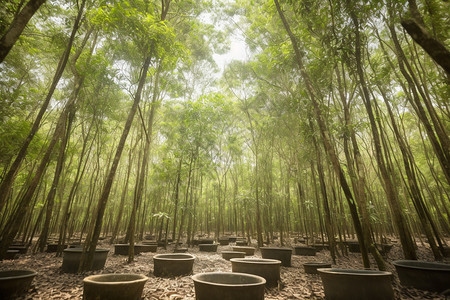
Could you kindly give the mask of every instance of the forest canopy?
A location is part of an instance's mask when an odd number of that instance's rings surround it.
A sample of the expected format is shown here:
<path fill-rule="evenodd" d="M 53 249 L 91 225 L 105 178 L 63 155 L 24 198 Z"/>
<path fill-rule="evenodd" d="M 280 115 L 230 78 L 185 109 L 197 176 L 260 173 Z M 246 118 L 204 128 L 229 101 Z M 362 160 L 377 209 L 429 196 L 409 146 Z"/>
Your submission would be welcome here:
<path fill-rule="evenodd" d="M 243 1 L 195 0 L 128 1 L 68 0 L 4 0 L 0 12 L 0 250 L 0 259 L 15 238 L 29 243 L 38 236 L 37 250 L 42 251 L 50 237 L 56 237 L 62 245 L 70 238 L 86 239 L 86 250 L 94 251 L 100 237 L 133 243 L 149 233 L 162 239 L 186 239 L 188 245 L 199 233 L 219 237 L 229 232 L 255 238 L 260 246 L 279 235 L 282 246 L 286 237 L 298 234 L 329 241 L 333 259 L 337 242 L 351 235 L 360 241 L 365 267 L 370 267 L 369 253 L 375 257 L 378 267 L 383 270 L 383 260 L 373 244 L 393 235 L 399 237 L 405 259 L 417 259 L 414 243 L 418 239 L 427 241 L 436 260 L 442 258 L 450 230 L 450 88 L 450 35 L 449 2 L 442 0 L 321 1 L 261 0 Z M 243 40 L 242 56 L 222 64 L 234 38 Z"/>

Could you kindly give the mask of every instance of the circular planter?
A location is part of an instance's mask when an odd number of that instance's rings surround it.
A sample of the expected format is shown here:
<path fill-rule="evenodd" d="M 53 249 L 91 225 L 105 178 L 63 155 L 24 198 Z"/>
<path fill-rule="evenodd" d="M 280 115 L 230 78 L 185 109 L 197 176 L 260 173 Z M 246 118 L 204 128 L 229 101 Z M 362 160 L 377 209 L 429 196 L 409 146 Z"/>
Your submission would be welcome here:
<path fill-rule="evenodd" d="M 294 253 L 295 255 L 310 256 L 315 256 L 317 251 L 317 249 L 313 247 L 305 246 L 295 246 L 294 249 Z"/>
<path fill-rule="evenodd" d="M 329 245 L 327 244 L 314 244 L 310 246 L 314 248 L 318 251 L 325 250 L 329 250 Z"/>
<path fill-rule="evenodd" d="M 361 252 L 359 244 L 359 242 L 355 241 L 347 241 L 347 244 L 349 252 L 355 253 L 359 253 Z"/>
<path fill-rule="evenodd" d="M 26 254 L 28 249 L 28 246 L 16 245 L 12 245 L 7 249 L 10 250 L 16 250 L 20 251 L 17 253 L 22 254 Z"/>
<path fill-rule="evenodd" d="M 303 266 L 306 274 L 318 274 L 317 268 L 331 268 L 331 264 L 330 263 L 318 262 L 310 262 L 308 263 L 304 263 Z"/>
<path fill-rule="evenodd" d="M 229 260 L 233 258 L 244 258 L 245 256 L 245 252 L 233 251 L 222 251 L 221 253 L 223 258 L 227 260 Z"/>
<path fill-rule="evenodd" d="M 450 264 L 410 260 L 398 260 L 393 262 L 399 277 L 401 285 L 406 286 L 411 286 L 418 289 L 438 292 L 442 292 L 450 288 Z"/>
<path fill-rule="evenodd" d="M 249 243 L 245 240 L 237 240 L 236 243 L 237 246 L 247 246 L 248 244 Z"/>
<path fill-rule="evenodd" d="M 144 244 L 140 245 L 135 243 L 134 248 L 134 254 L 138 254 L 142 252 L 156 252 L 157 250 L 157 245 L 155 244 Z M 128 255 L 129 248 L 130 244 L 116 244 L 114 245 L 115 249 L 114 254 L 117 255 Z"/>
<path fill-rule="evenodd" d="M 11 260 L 16 258 L 18 253 L 19 253 L 19 250 L 7 250 L 7 251 L 5 255 L 4 259 Z"/>
<path fill-rule="evenodd" d="M 47 244 L 47 247 L 46 252 L 49 253 L 57 252 L 58 250 L 58 243 L 51 243 Z M 62 245 L 60 245 L 60 251 L 62 251 L 67 248 L 68 248 L 68 245 L 66 244 Z"/>
<path fill-rule="evenodd" d="M 175 250 L 174 248 L 174 253 L 185 253 L 189 250 L 186 248 L 176 248 Z"/>
<path fill-rule="evenodd" d="M 280 271 L 281 261 L 272 259 L 245 258 L 234 258 L 230 260 L 232 264 L 232 272 L 244 273 L 256 275 L 263 277 L 266 281 L 266 287 L 273 287 L 278 286 L 278 282 L 280 279 Z"/>
<path fill-rule="evenodd" d="M 157 250 L 157 245 L 155 244 L 149 244 L 151 245 L 145 244 L 141 244 L 143 245 L 135 245 L 135 253 L 141 253 L 152 252 L 156 252 Z"/>
<path fill-rule="evenodd" d="M 291 266 L 291 261 L 292 249 L 288 248 L 270 247 L 260 247 L 262 258 L 269 259 L 273 259 L 281 261 L 282 266 L 289 267 Z"/>
<path fill-rule="evenodd" d="M 68 248 L 63 251 L 63 257 L 62 268 L 63 272 L 68 273 L 77 273 L 78 271 L 83 249 L 79 248 Z M 95 250 L 92 268 L 89 270 L 99 270 L 103 268 L 106 262 L 107 256 L 109 252 L 109 249 L 99 249 L 101 248 Z"/>
<path fill-rule="evenodd" d="M 328 268 L 319 268 L 318 271 L 321 277 L 324 289 L 326 299 L 342 299 L 349 300 L 353 299 L 378 300 L 386 300 L 394 299 L 394 295 L 392 287 L 392 273 L 388 272 L 371 270 L 357 270 Z"/>
<path fill-rule="evenodd" d="M 264 289 L 266 281 L 265 279 L 259 276 L 248 274 L 238 273 L 212 272 L 210 273 L 203 273 L 192 276 L 194 283 L 196 298 L 196 300 L 226 300 L 230 299 L 237 300 L 259 300 L 264 299 Z"/>
<path fill-rule="evenodd" d="M 203 244 L 214 244 L 215 239 L 214 241 L 214 239 L 200 239 L 198 244 L 200 245 Z"/>
<path fill-rule="evenodd" d="M 114 247 L 114 254 L 117 255 L 128 255 L 129 249 L 129 244 L 115 244 Z M 135 250 L 135 255 L 136 253 L 136 248 Z"/>
<path fill-rule="evenodd" d="M 219 244 L 222 245 L 229 245 L 230 240 L 229 239 L 228 237 L 221 237 L 219 240 Z"/>
<path fill-rule="evenodd" d="M 83 300 L 129 300 L 140 300 L 143 290 L 145 284 L 148 279 L 146 276 L 137 274 L 103 274 L 99 275 L 94 275 L 84 278 L 83 283 L 84 284 L 83 295 Z"/>
<path fill-rule="evenodd" d="M 14 299 L 21 294 L 27 292 L 30 287 L 33 278 L 38 274 L 34 271 L 28 270 L 7 270 L 5 271 L 0 271 L 0 299 Z"/>
<path fill-rule="evenodd" d="M 199 244 L 199 251 L 204 252 L 217 252 L 217 250 L 218 244 Z"/>
<path fill-rule="evenodd" d="M 192 273 L 193 265 L 196 256 L 189 254 L 182 254 L 174 253 L 172 254 L 158 254 L 153 257 L 154 265 L 154 275 L 159 277 L 164 276 L 177 276 L 188 275 Z"/>
<path fill-rule="evenodd" d="M 145 245 L 153 245 L 157 246 L 158 244 L 158 242 L 156 241 L 142 241 L 142 244 Z"/>
<path fill-rule="evenodd" d="M 233 251 L 242 252 L 244 252 L 246 256 L 250 256 L 254 255 L 255 249 L 254 247 L 238 246 L 234 246 L 232 247 Z"/>

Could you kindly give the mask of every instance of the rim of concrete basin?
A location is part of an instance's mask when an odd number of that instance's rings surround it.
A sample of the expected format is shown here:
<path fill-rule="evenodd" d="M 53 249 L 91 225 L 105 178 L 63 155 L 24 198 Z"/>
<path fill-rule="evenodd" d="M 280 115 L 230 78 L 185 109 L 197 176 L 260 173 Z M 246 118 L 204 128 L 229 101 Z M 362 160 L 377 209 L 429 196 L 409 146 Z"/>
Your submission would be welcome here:
<path fill-rule="evenodd" d="M 244 287 L 255 286 L 266 284 L 266 280 L 263 277 L 251 274 L 244 273 L 230 272 L 210 272 L 206 273 L 200 273 L 192 276 L 191 278 L 195 281 L 200 283 L 219 286 L 230 287 L 240 287 L 240 286 Z M 227 283 L 215 282 L 220 278 L 225 278 L 233 282 Z M 242 278 L 248 279 L 253 282 L 248 283 L 242 282 Z"/>
<path fill-rule="evenodd" d="M 191 254 L 177 253 L 166 253 L 162 254 L 158 254 L 152 257 L 155 259 L 164 260 L 169 260 L 167 261 L 174 260 L 192 260 L 196 258 L 195 256 Z"/>
<path fill-rule="evenodd" d="M 232 262 L 246 263 L 251 264 L 261 264 L 276 265 L 280 265 L 282 261 L 273 259 L 255 258 L 233 258 L 229 260 Z"/>
<path fill-rule="evenodd" d="M 32 277 L 37 275 L 38 274 L 37 272 L 33 270 L 18 269 L 14 269 L 12 270 L 6 270 L 0 271 L 0 281 L 4 281 L 12 279 L 16 279 Z"/>
<path fill-rule="evenodd" d="M 87 277 L 83 279 L 83 282 L 88 282 L 93 284 L 110 285 L 115 285 L 127 283 L 131 283 L 146 282 L 148 279 L 148 277 L 144 275 L 138 274 L 134 274 L 121 273 L 117 274 L 106 274 L 92 275 Z"/>
<path fill-rule="evenodd" d="M 368 276 L 374 276 L 372 277 L 380 276 L 384 276 L 388 275 L 392 276 L 391 272 L 375 270 L 350 269 L 330 268 L 318 268 L 317 271 L 320 272 L 330 274 L 342 274 L 352 276 L 352 275 L 357 276 L 361 275 Z"/>
<path fill-rule="evenodd" d="M 260 249 L 267 250 L 275 250 L 288 251 L 292 251 L 292 249 L 291 248 L 279 247 L 260 247 Z"/>
<path fill-rule="evenodd" d="M 438 262 L 419 261 L 415 260 L 397 260 L 392 262 L 394 266 L 399 266 L 407 268 L 417 269 L 424 270 L 431 270 L 446 271 L 450 271 L 450 264 L 449 264 Z"/>

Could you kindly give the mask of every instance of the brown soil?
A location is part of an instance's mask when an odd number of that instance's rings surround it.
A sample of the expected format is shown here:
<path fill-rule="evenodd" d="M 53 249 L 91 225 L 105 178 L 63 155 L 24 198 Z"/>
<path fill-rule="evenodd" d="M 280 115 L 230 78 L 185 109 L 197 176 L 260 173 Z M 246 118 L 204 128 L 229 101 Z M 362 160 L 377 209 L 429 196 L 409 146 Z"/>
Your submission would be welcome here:
<path fill-rule="evenodd" d="M 135 262 L 127 265 L 127 257 L 113 255 L 114 247 L 102 243 L 101 248 L 110 247 L 110 252 L 104 269 L 100 271 L 88 272 L 81 274 L 66 274 L 61 271 L 62 258 L 58 257 L 51 253 L 24 254 L 13 260 L 5 260 L 0 262 L 0 270 L 13 269 L 31 269 L 38 272 L 28 293 L 19 299 L 82 299 L 83 289 L 83 278 L 89 275 L 107 273 L 136 273 L 148 275 L 149 279 L 145 286 L 142 299 L 168 299 L 172 300 L 179 299 L 195 299 L 194 285 L 190 276 L 171 278 L 161 278 L 153 276 L 153 256 L 157 253 L 144 253 L 136 256 Z M 329 251 L 322 250 L 314 257 L 292 255 L 292 267 L 281 267 L 281 281 L 278 288 L 266 289 L 265 299 L 324 299 L 324 293 L 320 277 L 316 275 L 305 274 L 302 264 L 306 262 L 331 262 Z M 223 250 L 231 250 L 229 246 L 219 246 L 217 253 L 198 252 L 198 247 L 189 248 L 188 252 L 195 255 L 194 274 L 204 272 L 220 271 L 225 272 L 231 272 L 231 263 L 223 259 L 219 253 Z M 393 285 L 396 299 L 445 299 L 443 295 L 400 286 L 394 267 L 391 262 L 402 257 L 400 248 L 396 243 L 386 259 L 388 270 L 394 274 Z M 361 258 L 360 254 L 349 253 L 349 255 L 338 258 L 337 264 L 332 267 L 355 269 L 362 268 Z M 433 261 L 431 251 L 424 246 L 418 246 L 419 260 Z M 158 253 L 173 253 L 173 246 L 168 246 L 167 250 L 158 247 Z M 260 251 L 256 251 L 255 257 L 261 257 Z"/>

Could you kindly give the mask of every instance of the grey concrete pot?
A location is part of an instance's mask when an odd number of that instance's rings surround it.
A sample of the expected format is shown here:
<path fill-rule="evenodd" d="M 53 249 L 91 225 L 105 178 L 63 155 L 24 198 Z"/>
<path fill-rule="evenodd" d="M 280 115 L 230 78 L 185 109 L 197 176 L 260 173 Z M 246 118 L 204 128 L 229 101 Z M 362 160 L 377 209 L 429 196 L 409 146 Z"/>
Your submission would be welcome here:
<path fill-rule="evenodd" d="M 31 285 L 32 281 L 37 274 L 35 271 L 29 270 L 6 270 L 4 271 L 0 271 L 0 299 L 15 299 L 19 296 L 27 292 Z"/>
<path fill-rule="evenodd" d="M 63 259 L 62 268 L 63 272 L 68 273 L 77 273 L 79 268 L 80 263 L 83 250 L 82 248 L 68 248 L 63 251 Z M 99 249 L 101 248 L 95 250 L 93 264 L 91 270 L 98 270 L 103 269 L 106 262 L 107 256 L 109 252 L 109 249 Z"/>
<path fill-rule="evenodd" d="M 291 260 L 292 250 L 291 248 L 271 247 L 260 247 L 262 258 L 279 260 L 282 264 L 282 266 L 289 267 L 291 266 Z"/>
<path fill-rule="evenodd" d="M 223 258 L 227 260 L 229 260 L 233 258 L 244 258 L 245 256 L 245 252 L 235 251 L 222 251 L 221 253 Z"/>
<path fill-rule="evenodd" d="M 280 279 L 280 271 L 281 261 L 272 259 L 245 258 L 234 258 L 230 260 L 232 264 L 232 272 L 244 273 L 256 275 L 263 277 L 266 281 L 266 287 L 274 287 L 278 286 L 278 282 Z"/>
<path fill-rule="evenodd" d="M 315 256 L 317 251 L 317 249 L 313 247 L 305 246 L 295 246 L 294 249 L 294 253 L 295 255 L 308 256 Z"/>
<path fill-rule="evenodd" d="M 334 300 L 358 300 L 362 299 L 367 300 L 389 300 L 394 299 L 394 294 L 392 286 L 392 273 L 388 272 L 371 270 L 357 270 L 330 268 L 319 268 L 317 270 L 321 277 L 325 294 L 325 299 Z"/>
<path fill-rule="evenodd" d="M 244 252 L 246 256 L 253 256 L 255 252 L 255 248 L 254 247 L 242 246 L 232 246 L 233 251 Z"/>
<path fill-rule="evenodd" d="M 153 257 L 154 265 L 154 275 L 158 277 L 167 276 L 179 276 L 188 275 L 192 274 L 193 264 L 196 257 L 190 254 L 174 253 L 169 253 L 167 254 L 158 254 Z"/>
<path fill-rule="evenodd" d="M 83 300 L 140 300 L 142 295 L 143 289 L 145 284 L 148 279 L 146 276 L 137 274 L 102 274 L 98 275 L 94 275 L 84 278 L 83 283 L 84 286 L 83 291 Z"/>
<path fill-rule="evenodd" d="M 432 291 L 440 293 L 450 288 L 450 264 L 432 262 L 409 260 L 398 260 L 393 262 L 399 277 L 401 285 L 406 286 L 410 286 L 418 289 Z"/>
<path fill-rule="evenodd" d="M 206 252 L 217 252 L 217 250 L 218 244 L 199 244 L 199 251 Z"/>
<path fill-rule="evenodd" d="M 196 298 L 196 300 L 260 300 L 264 299 L 264 289 L 266 281 L 265 279 L 259 276 L 249 274 L 239 273 L 213 272 L 209 273 L 202 273 L 192 276 L 194 283 Z"/>

